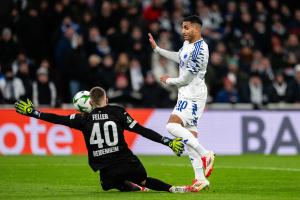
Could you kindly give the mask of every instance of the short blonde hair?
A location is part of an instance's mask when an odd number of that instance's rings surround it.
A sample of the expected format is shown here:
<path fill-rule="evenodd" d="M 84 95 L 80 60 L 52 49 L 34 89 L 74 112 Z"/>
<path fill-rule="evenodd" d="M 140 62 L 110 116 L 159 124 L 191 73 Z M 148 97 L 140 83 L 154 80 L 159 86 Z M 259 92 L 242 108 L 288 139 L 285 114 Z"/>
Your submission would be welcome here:
<path fill-rule="evenodd" d="M 90 91 L 90 97 L 93 102 L 98 105 L 98 104 L 100 105 L 102 100 L 103 100 L 104 97 L 105 99 L 106 94 L 105 90 L 103 88 L 99 87 L 93 87 Z"/>

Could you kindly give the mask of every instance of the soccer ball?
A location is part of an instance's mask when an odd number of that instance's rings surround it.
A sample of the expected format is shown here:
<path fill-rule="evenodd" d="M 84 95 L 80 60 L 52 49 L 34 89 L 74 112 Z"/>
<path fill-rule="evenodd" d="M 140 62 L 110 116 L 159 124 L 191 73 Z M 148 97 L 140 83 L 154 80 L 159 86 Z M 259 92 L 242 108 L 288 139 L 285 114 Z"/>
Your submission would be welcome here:
<path fill-rule="evenodd" d="M 80 112 L 83 112 L 88 113 L 92 111 L 92 107 L 90 103 L 90 92 L 88 91 L 80 91 L 76 93 L 73 98 L 73 101 L 72 101 L 75 108 L 77 110 Z"/>

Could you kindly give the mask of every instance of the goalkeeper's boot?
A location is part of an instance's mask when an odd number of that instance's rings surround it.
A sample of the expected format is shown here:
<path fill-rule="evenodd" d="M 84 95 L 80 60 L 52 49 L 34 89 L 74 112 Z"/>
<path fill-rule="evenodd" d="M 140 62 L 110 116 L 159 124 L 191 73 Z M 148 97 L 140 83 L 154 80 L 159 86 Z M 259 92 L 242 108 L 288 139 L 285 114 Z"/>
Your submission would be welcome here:
<path fill-rule="evenodd" d="M 209 181 L 207 179 L 203 180 L 199 180 L 195 179 L 192 183 L 191 190 L 192 188 L 192 192 L 198 192 L 202 190 L 208 189 L 209 187 Z"/>
<path fill-rule="evenodd" d="M 169 190 L 170 193 L 183 193 L 192 192 L 193 190 L 191 186 L 172 186 Z"/>
<path fill-rule="evenodd" d="M 205 177 L 208 178 L 211 174 L 213 169 L 214 163 L 215 155 L 213 151 L 209 151 L 209 152 L 201 157 L 202 163 L 203 163 L 204 173 Z"/>

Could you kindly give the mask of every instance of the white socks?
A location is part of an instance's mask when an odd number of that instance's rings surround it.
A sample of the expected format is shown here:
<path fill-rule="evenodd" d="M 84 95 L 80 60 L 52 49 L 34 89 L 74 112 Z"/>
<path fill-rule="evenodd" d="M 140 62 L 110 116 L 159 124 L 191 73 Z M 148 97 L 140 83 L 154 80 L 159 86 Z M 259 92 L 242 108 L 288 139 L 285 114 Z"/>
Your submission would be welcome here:
<path fill-rule="evenodd" d="M 166 128 L 170 134 L 171 134 L 176 137 L 181 137 L 186 144 L 190 146 L 201 156 L 208 153 L 208 151 L 199 143 L 197 138 L 195 138 L 191 132 L 177 123 L 168 123 L 166 126 Z"/>
<path fill-rule="evenodd" d="M 197 138 L 188 130 L 177 123 L 167 123 L 166 127 L 169 133 L 176 137 L 182 137 L 184 142 L 187 144 L 186 147 L 187 152 L 190 158 L 192 166 L 193 166 L 195 177 L 195 179 L 200 180 L 206 180 L 203 170 L 203 164 L 201 158 L 201 156 L 209 152 L 199 143 Z"/>
<path fill-rule="evenodd" d="M 195 178 L 195 179 L 200 180 L 204 180 L 206 179 L 203 171 L 203 164 L 201 158 L 201 157 L 194 149 L 187 145 L 186 149 L 188 153 L 190 160 L 194 170 Z"/>

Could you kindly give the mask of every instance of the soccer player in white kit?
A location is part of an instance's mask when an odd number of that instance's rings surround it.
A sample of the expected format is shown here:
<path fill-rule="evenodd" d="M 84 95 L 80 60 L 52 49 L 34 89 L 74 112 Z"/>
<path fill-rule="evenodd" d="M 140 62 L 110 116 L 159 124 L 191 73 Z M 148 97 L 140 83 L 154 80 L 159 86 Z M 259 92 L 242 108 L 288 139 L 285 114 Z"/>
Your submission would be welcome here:
<path fill-rule="evenodd" d="M 176 137 L 182 137 L 186 144 L 187 148 L 186 148 L 194 170 L 195 176 L 192 185 L 195 191 L 199 191 L 208 187 L 210 182 L 207 179 L 210 175 L 212 171 L 214 162 L 214 153 L 205 149 L 199 142 L 197 138 L 197 122 L 203 112 L 207 97 L 207 88 L 205 82 L 205 75 L 207 67 L 209 55 L 208 46 L 201 36 L 202 21 L 197 15 L 185 17 L 182 24 L 182 33 L 184 40 L 182 48 L 177 52 L 172 52 L 158 47 L 150 32 L 149 35 L 149 41 L 154 51 L 160 55 L 172 60 L 179 64 L 179 77 L 175 78 L 171 78 L 167 75 L 163 75 L 159 80 L 165 84 L 177 86 L 179 91 L 177 103 L 172 113 L 166 126 L 168 132 Z"/>

